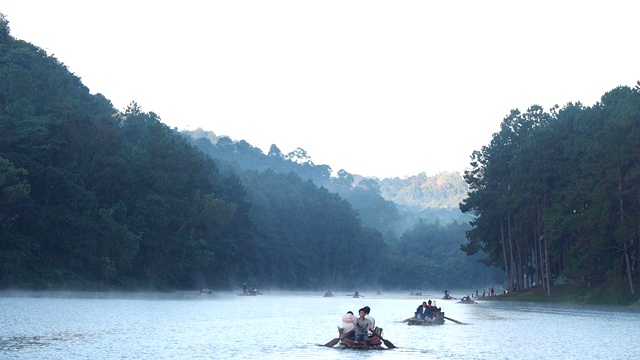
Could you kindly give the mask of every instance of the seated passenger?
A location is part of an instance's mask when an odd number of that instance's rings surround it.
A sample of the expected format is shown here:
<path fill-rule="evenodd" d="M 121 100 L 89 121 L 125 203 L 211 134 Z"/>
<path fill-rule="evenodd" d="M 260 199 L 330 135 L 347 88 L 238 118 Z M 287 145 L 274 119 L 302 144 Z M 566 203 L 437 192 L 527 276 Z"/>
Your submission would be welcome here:
<path fill-rule="evenodd" d="M 427 303 L 428 302 L 424 301 L 423 302 L 416 310 L 416 317 L 417 319 L 421 319 L 424 318 L 424 314 L 427 308 Z"/>
<path fill-rule="evenodd" d="M 355 325 L 355 321 L 356 319 L 352 311 L 348 311 L 342 318 L 342 331 L 341 338 L 347 338 L 354 339 L 355 329 L 354 331 Z"/>
<path fill-rule="evenodd" d="M 424 312 L 424 318 L 434 318 L 436 313 L 439 311 L 436 307 L 432 305 L 432 301 L 430 300 L 428 300 L 427 306 Z"/>
<path fill-rule="evenodd" d="M 365 318 L 371 321 L 371 328 L 368 334 L 370 335 L 368 336 L 372 336 L 374 335 L 373 331 L 375 330 L 376 326 L 375 318 L 370 315 L 370 310 L 371 310 L 369 306 L 366 306 L 362 308 L 365 310 Z"/>

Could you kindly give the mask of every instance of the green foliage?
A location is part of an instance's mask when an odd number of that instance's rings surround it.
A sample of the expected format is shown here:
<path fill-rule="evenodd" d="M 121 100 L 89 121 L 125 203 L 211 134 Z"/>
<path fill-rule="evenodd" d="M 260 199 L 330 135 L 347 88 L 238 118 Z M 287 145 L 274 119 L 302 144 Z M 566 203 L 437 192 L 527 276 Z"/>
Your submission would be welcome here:
<path fill-rule="evenodd" d="M 524 115 L 515 109 L 503 122 L 500 132 L 495 134 L 491 144 L 474 153 L 473 168 L 464 175 L 471 191 L 461 204 L 461 209 L 476 216 L 472 230 L 467 233 L 468 243 L 462 247 L 470 254 L 482 248 L 490 254 L 502 251 L 503 255 L 489 258 L 487 262 L 505 269 L 509 280 L 528 287 L 534 279 L 541 283 L 547 272 L 550 279 L 559 276 L 569 277 L 576 282 L 594 280 L 619 281 L 626 278 L 632 295 L 634 279 L 638 274 L 640 236 L 637 225 L 640 219 L 640 151 L 637 145 L 640 134 L 640 93 L 634 89 L 619 87 L 605 94 L 600 102 L 591 107 L 571 103 L 562 108 L 555 107 L 547 114 L 538 106 L 532 106 Z M 534 269 L 533 277 L 527 278 L 523 275 L 530 268 Z"/>
<path fill-rule="evenodd" d="M 251 217 L 256 227 L 256 235 L 253 241 L 255 258 L 249 259 L 253 266 L 260 263 L 260 268 L 253 271 L 256 279 L 262 283 L 293 288 L 323 288 L 327 286 L 346 286 L 350 284 L 365 283 L 376 276 L 379 254 L 385 251 L 386 246 L 377 232 L 368 232 L 362 228 L 356 213 L 348 203 L 336 195 L 316 186 L 310 181 L 304 181 L 293 173 L 281 174 L 268 170 L 264 172 L 246 171 L 243 177 L 245 183 L 250 190 L 248 198 L 252 204 Z"/>
<path fill-rule="evenodd" d="M 0 158 L 0 227 L 0 256 L 3 260 L 0 275 L 0 286 L 95 288 L 149 287 L 156 288 L 193 288 L 196 274 L 204 274 L 204 279 L 216 279 L 228 268 L 224 263 L 235 256 L 229 243 L 247 242 L 243 224 L 248 217 L 243 190 L 237 180 L 222 176 L 213 161 L 191 146 L 183 137 L 161 124 L 156 114 L 143 112 L 135 102 L 120 115 L 101 94 L 91 95 L 76 76 L 68 72 L 65 66 L 36 47 L 22 41 L 9 39 L 0 52 Z"/>
<path fill-rule="evenodd" d="M 6 43 L 10 41 L 11 39 L 9 22 L 4 14 L 0 13 L 0 44 Z"/>
<path fill-rule="evenodd" d="M 399 240 L 400 213 L 394 202 L 382 198 L 383 185 L 376 179 L 361 179 L 342 171 L 340 180 L 334 183 L 329 165 L 316 165 L 301 147 L 285 155 L 273 144 L 268 155 L 247 143 L 198 131 L 193 141 L 163 125 L 158 114 L 145 112 L 134 101 L 121 113 L 102 95 L 90 93 L 77 76 L 43 50 L 9 35 L 8 21 L 2 16 L 0 20 L 0 234 L 0 287 L 95 289 L 192 289 L 198 287 L 229 288 L 252 280 L 252 286 L 299 289 L 405 287 L 432 284 L 464 284 L 457 276 L 470 278 L 479 265 L 462 259 L 458 240 L 466 230 L 458 225 L 421 227 Z M 433 253 L 415 255 L 404 251 L 411 246 L 435 249 Z M 417 214 L 401 226 L 409 229 Z M 421 273 L 421 283 L 416 283 L 416 274 Z"/>

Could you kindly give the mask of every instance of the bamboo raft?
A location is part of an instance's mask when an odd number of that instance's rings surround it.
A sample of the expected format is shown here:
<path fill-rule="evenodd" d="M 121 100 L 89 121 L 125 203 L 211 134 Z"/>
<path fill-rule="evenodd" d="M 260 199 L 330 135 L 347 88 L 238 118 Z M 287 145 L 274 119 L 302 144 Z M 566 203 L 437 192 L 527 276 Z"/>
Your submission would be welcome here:
<path fill-rule="evenodd" d="M 412 318 L 407 321 L 407 324 L 410 325 L 428 326 L 433 325 L 443 325 L 445 320 L 445 313 L 441 311 L 434 314 L 436 315 L 432 318 L 422 318 L 420 319 L 416 318 Z"/>
<path fill-rule="evenodd" d="M 341 349 L 346 349 L 369 350 L 386 350 L 382 346 L 381 337 L 383 328 L 377 327 L 374 330 L 374 335 L 369 337 L 367 344 L 361 343 L 355 343 L 353 339 L 346 337 L 346 333 L 345 335 L 342 328 L 338 327 L 339 335 L 340 340 L 339 345 Z"/>

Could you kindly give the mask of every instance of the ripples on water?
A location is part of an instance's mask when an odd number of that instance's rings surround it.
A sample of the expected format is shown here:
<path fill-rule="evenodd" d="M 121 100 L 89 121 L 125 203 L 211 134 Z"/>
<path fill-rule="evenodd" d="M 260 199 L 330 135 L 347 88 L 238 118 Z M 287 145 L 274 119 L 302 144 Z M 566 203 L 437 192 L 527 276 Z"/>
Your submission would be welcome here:
<path fill-rule="evenodd" d="M 321 359 L 471 359 L 625 359 L 640 358 L 636 337 L 640 314 L 634 312 L 606 310 L 592 308 L 487 302 L 476 304 L 460 304 L 454 301 L 437 300 L 446 316 L 470 324 L 462 326 L 449 321 L 441 326 L 410 326 L 396 321 L 408 318 L 423 300 L 441 298 L 441 293 L 419 297 L 402 294 L 365 295 L 364 299 L 356 299 L 336 293 L 335 298 L 323 298 L 322 293 L 287 293 L 266 291 L 265 295 L 253 297 L 238 296 L 234 293 L 218 293 L 211 295 L 184 293 L 165 295 L 149 294 L 107 295 L 103 294 L 37 293 L 0 293 L 0 359 Z M 336 337 L 342 314 L 349 310 L 354 312 L 368 304 L 378 325 L 384 328 L 384 337 L 399 348 L 379 351 L 355 351 L 321 346 Z"/>

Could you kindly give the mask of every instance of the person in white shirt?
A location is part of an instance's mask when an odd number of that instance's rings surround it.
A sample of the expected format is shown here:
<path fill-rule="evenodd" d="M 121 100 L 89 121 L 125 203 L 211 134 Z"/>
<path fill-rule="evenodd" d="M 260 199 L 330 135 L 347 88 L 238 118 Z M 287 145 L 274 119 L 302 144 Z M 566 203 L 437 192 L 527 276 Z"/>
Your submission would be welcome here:
<path fill-rule="evenodd" d="M 370 315 L 370 308 L 369 306 L 365 306 L 363 309 L 365 312 L 365 318 L 370 320 L 372 324 L 371 323 L 371 327 L 369 331 L 369 336 L 373 335 L 373 331 L 375 328 L 376 327 L 375 322 L 375 318 Z"/>

